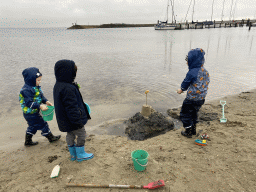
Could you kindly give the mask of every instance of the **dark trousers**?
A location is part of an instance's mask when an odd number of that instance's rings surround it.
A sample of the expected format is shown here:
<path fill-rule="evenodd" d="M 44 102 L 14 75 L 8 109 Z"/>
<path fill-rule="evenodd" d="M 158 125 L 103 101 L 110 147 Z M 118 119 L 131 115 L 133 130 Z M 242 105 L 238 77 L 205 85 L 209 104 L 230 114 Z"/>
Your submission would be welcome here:
<path fill-rule="evenodd" d="M 31 114 L 24 114 L 23 112 L 23 115 L 27 122 L 28 126 L 26 133 L 32 135 L 37 134 L 35 133 L 39 130 L 43 131 L 41 133 L 42 136 L 46 136 L 51 132 L 49 128 L 48 123 L 44 121 L 42 117 L 39 113 Z"/>
<path fill-rule="evenodd" d="M 183 102 L 183 104 L 180 113 L 180 120 L 182 121 L 184 129 L 189 128 L 193 127 L 192 126 L 192 125 L 196 125 L 197 122 L 198 124 L 198 112 L 202 105 L 204 104 L 205 100 L 194 101 L 192 100 L 185 99 Z"/>
<path fill-rule="evenodd" d="M 86 135 L 85 127 L 82 128 L 77 130 L 76 130 L 68 132 L 67 131 L 66 141 L 68 146 L 73 146 L 74 144 L 78 147 L 79 146 L 83 146 L 85 145 L 85 141 Z M 77 136 L 77 144 L 75 144 L 75 140 Z"/>

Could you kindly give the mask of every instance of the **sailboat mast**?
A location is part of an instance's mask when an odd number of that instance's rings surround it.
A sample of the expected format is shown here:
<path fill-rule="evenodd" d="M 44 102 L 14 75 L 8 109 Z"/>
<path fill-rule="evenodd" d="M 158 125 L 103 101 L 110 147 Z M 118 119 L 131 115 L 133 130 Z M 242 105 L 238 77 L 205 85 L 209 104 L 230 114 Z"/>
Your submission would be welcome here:
<path fill-rule="evenodd" d="M 211 20 L 212 22 L 213 10 L 214 0 L 213 0 L 212 7 L 212 11 Z"/>
<path fill-rule="evenodd" d="M 168 10 L 169 4 L 169 0 L 168 0 L 167 9 L 167 19 L 166 23 L 168 23 Z"/>
<path fill-rule="evenodd" d="M 221 21 L 222 21 L 224 14 L 223 16 L 224 6 L 225 0 L 223 2 L 223 8 L 221 17 Z"/>
<path fill-rule="evenodd" d="M 194 0 L 193 10 L 192 19 L 192 23 L 193 21 L 194 9 L 195 4 L 195 0 Z"/>
<path fill-rule="evenodd" d="M 233 0 L 232 1 L 230 13 L 230 19 L 228 20 L 231 20 L 232 14 L 233 1 Z"/>
<path fill-rule="evenodd" d="M 235 9 L 237 4 L 237 0 L 236 0 L 233 10 L 233 21 L 234 19 Z"/>
<path fill-rule="evenodd" d="M 172 0 L 169 1 L 171 1 L 172 11 L 172 24 L 173 22 L 173 4 Z"/>
<path fill-rule="evenodd" d="M 174 0 L 173 1 L 172 11 L 173 19 L 175 19 L 174 12 Z"/>

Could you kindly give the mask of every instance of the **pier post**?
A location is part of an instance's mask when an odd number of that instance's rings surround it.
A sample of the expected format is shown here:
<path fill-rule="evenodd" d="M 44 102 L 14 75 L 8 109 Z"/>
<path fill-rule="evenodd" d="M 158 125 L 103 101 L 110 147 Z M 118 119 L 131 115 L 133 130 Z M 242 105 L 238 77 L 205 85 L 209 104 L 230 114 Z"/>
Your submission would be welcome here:
<path fill-rule="evenodd" d="M 248 27 L 250 23 L 250 19 L 248 19 L 247 21 L 247 25 Z"/>
<path fill-rule="evenodd" d="M 249 31 L 251 28 L 251 22 L 249 22 Z"/>

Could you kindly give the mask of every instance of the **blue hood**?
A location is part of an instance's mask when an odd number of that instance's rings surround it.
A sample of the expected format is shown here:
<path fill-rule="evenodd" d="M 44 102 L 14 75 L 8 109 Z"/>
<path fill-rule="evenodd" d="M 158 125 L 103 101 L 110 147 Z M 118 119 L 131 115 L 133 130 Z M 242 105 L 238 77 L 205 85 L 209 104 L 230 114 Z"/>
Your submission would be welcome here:
<path fill-rule="evenodd" d="M 40 77 L 41 76 L 43 75 L 39 72 L 39 69 L 34 67 L 29 67 L 31 68 L 25 68 L 27 69 L 23 70 L 22 74 L 24 78 L 25 84 L 26 84 L 33 87 L 36 86 L 36 78 Z"/>
<path fill-rule="evenodd" d="M 202 68 L 200 67 L 204 64 L 205 60 L 204 57 L 205 53 L 202 49 L 198 48 L 194 49 L 193 48 L 190 52 L 189 50 L 188 57 L 188 63 L 189 69 L 198 68 Z"/>
<path fill-rule="evenodd" d="M 58 60 L 60 61 L 56 62 L 54 70 L 55 72 L 56 81 L 61 82 L 72 83 L 74 80 L 76 76 L 76 73 L 75 62 L 71 60 Z"/>

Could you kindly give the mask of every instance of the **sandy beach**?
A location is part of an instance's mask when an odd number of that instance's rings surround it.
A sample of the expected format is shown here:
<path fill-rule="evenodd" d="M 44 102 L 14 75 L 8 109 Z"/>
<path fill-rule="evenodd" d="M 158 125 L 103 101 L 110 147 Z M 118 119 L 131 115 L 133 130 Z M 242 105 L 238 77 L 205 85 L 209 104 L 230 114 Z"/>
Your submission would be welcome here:
<path fill-rule="evenodd" d="M 38 133 L 34 140 L 39 141 L 38 146 L 28 147 L 24 147 L 24 140 L 17 146 L 7 149 L 0 148 L 0 157 L 1 155 L 0 168 L 1 173 L 0 180 L 0 191 L 7 192 L 43 191 L 47 192 L 76 191 L 86 191 L 91 192 L 110 191 L 115 192 L 132 191 L 145 192 L 149 189 L 128 189 L 69 187 L 65 186 L 67 182 L 78 184 L 98 184 L 105 185 L 109 184 L 132 185 L 146 185 L 151 182 L 159 180 L 164 180 L 165 186 L 151 191 L 166 192 L 172 191 L 179 192 L 207 192 L 226 191 L 243 192 L 256 191 L 256 133 L 255 129 L 256 123 L 256 111 L 255 107 L 256 93 L 256 89 L 251 91 L 229 96 L 216 100 L 209 101 L 202 107 L 201 111 L 209 114 L 214 113 L 218 113 L 218 118 L 212 121 L 200 122 L 197 127 L 197 131 L 201 131 L 199 136 L 193 136 L 193 138 L 186 138 L 180 135 L 181 129 L 175 129 L 164 134 L 142 141 L 129 140 L 126 136 L 98 135 L 88 134 L 85 146 L 87 152 L 94 153 L 94 158 L 90 160 L 81 162 L 73 162 L 69 160 L 70 158 L 65 139 L 64 132 L 60 141 L 54 143 L 50 143 Z M 142 172 L 137 172 L 134 168 L 131 156 L 131 152 L 138 149 L 142 149 L 149 153 L 147 169 Z M 206 146 L 201 146 L 195 145 L 195 139 L 200 139 L 200 134 L 206 133 L 210 136 Z M 226 101 L 225 110 L 226 123 L 220 123 L 220 119 L 222 115 L 221 109 L 220 100 Z M 59 177 L 55 178 L 50 178 L 53 167 L 59 163 L 61 167 Z M 15 131 L 20 125 L 25 126 L 24 122 L 20 118 L 21 123 L 13 123 L 10 133 Z M 115 126 L 120 125 L 120 120 L 116 122 L 114 120 L 111 125 L 102 125 L 102 129 L 105 126 Z M 52 130 L 56 133 L 58 129 L 52 121 Z M 91 128 L 86 125 L 86 129 Z"/>

